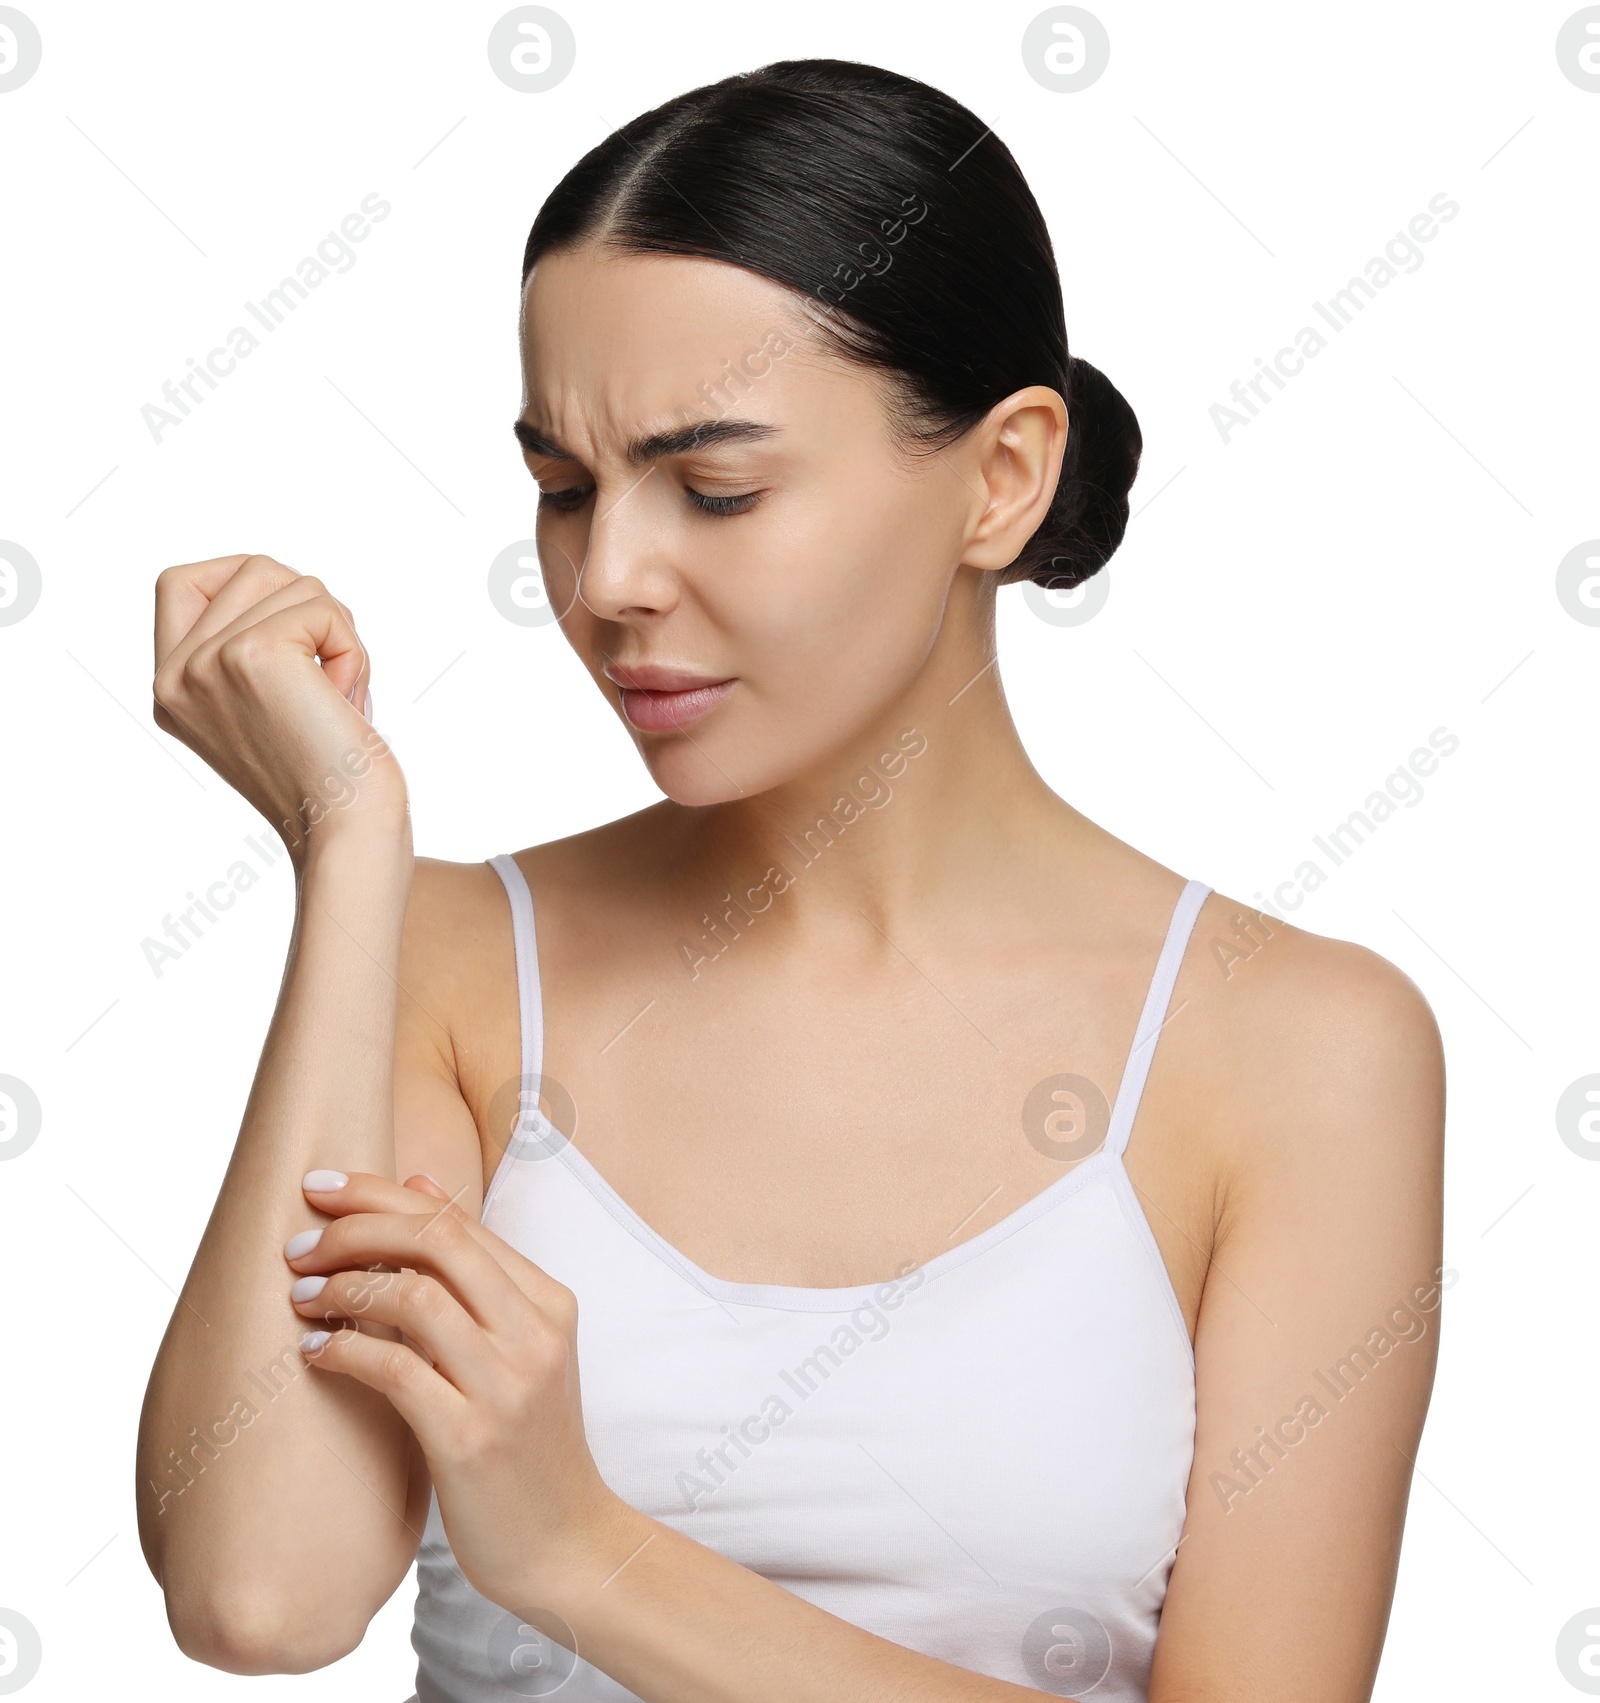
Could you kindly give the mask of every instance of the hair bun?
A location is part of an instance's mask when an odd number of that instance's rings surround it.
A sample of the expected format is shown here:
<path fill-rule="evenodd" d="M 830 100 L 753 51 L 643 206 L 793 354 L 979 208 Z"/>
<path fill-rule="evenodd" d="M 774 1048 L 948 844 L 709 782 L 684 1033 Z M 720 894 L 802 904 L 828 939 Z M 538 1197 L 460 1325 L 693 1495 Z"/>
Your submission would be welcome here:
<path fill-rule="evenodd" d="M 1137 472 L 1142 451 L 1142 435 L 1133 409 L 1104 373 L 1076 355 L 1069 360 L 1067 408 L 1070 429 L 1055 498 L 1046 517 L 1006 576 L 1007 581 L 1029 579 L 1042 586 L 1063 589 L 1078 585 L 1098 571 L 1111 557 L 1123 538 L 1129 515 L 1129 492 Z"/>

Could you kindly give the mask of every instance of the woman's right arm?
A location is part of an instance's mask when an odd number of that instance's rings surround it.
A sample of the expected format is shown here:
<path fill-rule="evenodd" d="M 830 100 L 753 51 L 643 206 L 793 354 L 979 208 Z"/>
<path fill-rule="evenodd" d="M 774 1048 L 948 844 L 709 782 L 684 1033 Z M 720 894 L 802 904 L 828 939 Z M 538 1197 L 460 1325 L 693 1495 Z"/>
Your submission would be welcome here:
<path fill-rule="evenodd" d="M 137 1495 L 140 1538 L 180 1647 L 194 1659 L 237 1673 L 308 1671 L 347 1653 L 411 1566 L 427 1506 L 428 1480 L 408 1430 L 388 1403 L 352 1381 L 314 1377 L 297 1347 L 306 1325 L 291 1309 L 284 1243 L 314 1224 L 299 1185 L 309 1169 L 397 1173 L 397 1129 L 404 1176 L 424 1169 L 443 1180 L 481 1177 L 476 1127 L 455 1086 L 448 1041 L 433 1016 L 397 1018 L 424 952 L 404 781 L 392 754 L 352 704 L 364 700 L 369 667 L 347 611 L 316 581 L 263 557 L 234 557 L 167 570 L 157 585 L 156 721 L 196 750 L 283 832 L 295 865 L 297 914 L 279 998 L 222 1188 L 154 1364 L 138 1432 Z"/>

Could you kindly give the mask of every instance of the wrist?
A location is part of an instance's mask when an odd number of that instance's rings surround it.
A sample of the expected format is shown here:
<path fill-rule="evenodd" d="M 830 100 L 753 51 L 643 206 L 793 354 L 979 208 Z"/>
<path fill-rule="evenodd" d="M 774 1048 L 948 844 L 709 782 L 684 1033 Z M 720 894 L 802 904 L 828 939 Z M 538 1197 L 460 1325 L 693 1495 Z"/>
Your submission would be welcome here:
<path fill-rule="evenodd" d="M 301 794 L 279 804 L 287 812 L 278 827 L 298 867 L 328 847 L 356 842 L 364 856 L 374 855 L 383 845 L 402 846 L 409 858 L 411 831 L 409 796 L 404 774 L 383 736 L 370 726 L 359 741 L 340 753 Z"/>
<path fill-rule="evenodd" d="M 287 822 L 282 831 L 296 869 L 303 875 L 314 869 L 356 870 L 380 877 L 386 872 L 403 874 L 408 883 L 414 859 L 409 801 L 403 798 L 395 802 L 364 801 L 356 808 L 327 810 L 314 814 L 313 821 Z"/>
<path fill-rule="evenodd" d="M 617 1588 L 627 1569 L 665 1528 L 633 1507 L 607 1488 L 594 1512 L 568 1541 L 550 1547 L 522 1587 L 529 1599 L 520 1606 L 554 1613 L 576 1632 L 581 1644 L 592 1643 L 602 1632 L 606 1610 L 621 1606 L 625 1594 Z"/>

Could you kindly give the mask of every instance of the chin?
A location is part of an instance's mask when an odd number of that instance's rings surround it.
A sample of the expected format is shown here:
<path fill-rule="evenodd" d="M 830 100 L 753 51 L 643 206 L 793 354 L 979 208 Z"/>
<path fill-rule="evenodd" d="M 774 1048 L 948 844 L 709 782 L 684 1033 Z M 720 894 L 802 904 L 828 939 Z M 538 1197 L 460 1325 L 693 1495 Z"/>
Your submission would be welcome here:
<path fill-rule="evenodd" d="M 682 736 L 659 740 L 649 739 L 640 741 L 640 754 L 655 784 L 671 801 L 687 807 L 704 807 L 750 797 L 766 788 L 770 781 L 755 782 L 747 772 L 750 763 L 717 751 L 704 739 L 697 746 Z"/>
<path fill-rule="evenodd" d="M 722 709 L 679 734 L 645 734 L 622 718 L 653 781 L 670 800 L 686 807 L 705 807 L 748 800 L 809 775 L 820 795 L 827 783 L 814 780 L 819 767 L 825 768 L 860 740 L 850 715 L 841 715 L 839 725 L 811 716 L 802 726 L 798 707 L 789 713 L 742 714 L 736 723 Z"/>
<path fill-rule="evenodd" d="M 671 801 L 687 807 L 704 807 L 749 800 L 795 780 L 826 758 L 827 748 L 794 738 L 792 728 L 787 738 L 764 717 L 733 728 L 716 728 L 714 716 L 709 726 L 692 728 L 679 735 L 633 735 L 639 754 L 656 785 Z"/>

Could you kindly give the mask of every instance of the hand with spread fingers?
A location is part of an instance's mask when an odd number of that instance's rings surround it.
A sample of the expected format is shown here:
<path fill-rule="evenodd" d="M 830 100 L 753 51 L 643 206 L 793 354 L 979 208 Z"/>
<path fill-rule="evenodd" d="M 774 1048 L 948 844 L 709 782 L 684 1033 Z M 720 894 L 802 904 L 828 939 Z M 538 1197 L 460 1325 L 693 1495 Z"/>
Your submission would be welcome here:
<path fill-rule="evenodd" d="M 626 1510 L 600 1477 L 584 1436 L 576 1349 L 577 1306 L 574 1295 L 454 1203 L 432 1179 L 415 1175 L 404 1186 L 373 1174 L 314 1170 L 304 1178 L 305 1199 L 334 1222 L 293 1236 L 286 1246 L 295 1311 L 320 1326 L 302 1339 L 302 1354 L 319 1372 L 355 1378 L 385 1396 L 411 1428 L 426 1458 L 451 1546 L 466 1579 L 484 1596 L 507 1607 L 548 1599 L 554 1584 Z M 403 1341 L 350 1328 L 357 1322 L 396 1327 Z"/>

